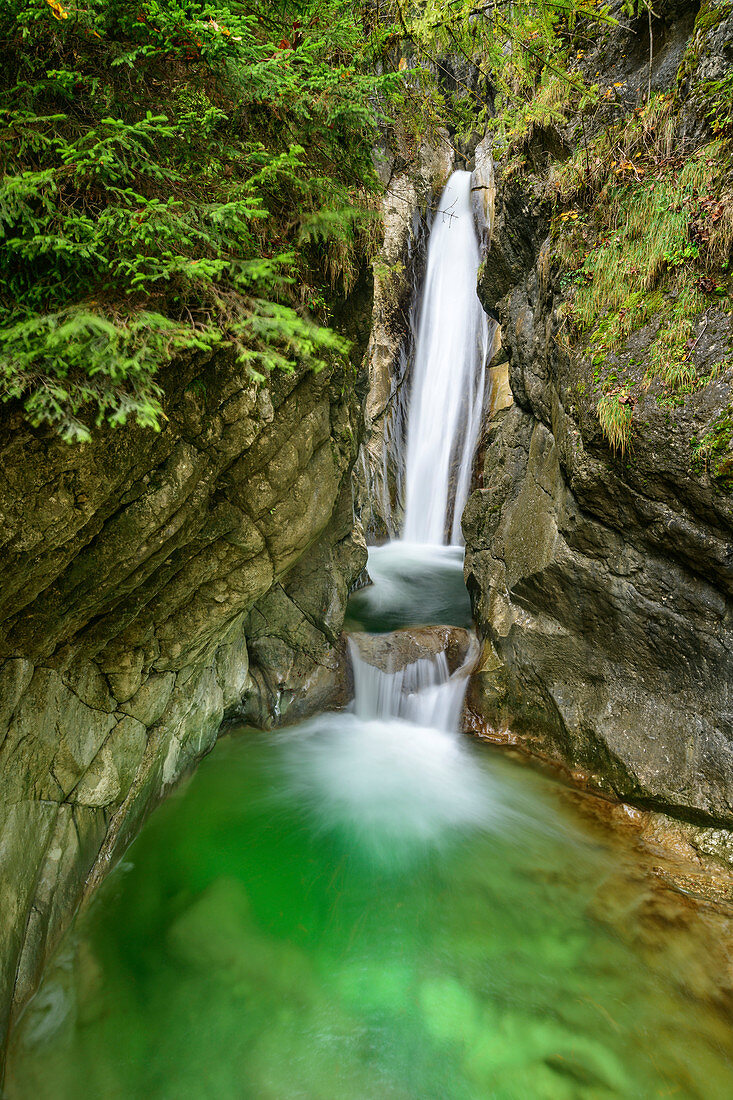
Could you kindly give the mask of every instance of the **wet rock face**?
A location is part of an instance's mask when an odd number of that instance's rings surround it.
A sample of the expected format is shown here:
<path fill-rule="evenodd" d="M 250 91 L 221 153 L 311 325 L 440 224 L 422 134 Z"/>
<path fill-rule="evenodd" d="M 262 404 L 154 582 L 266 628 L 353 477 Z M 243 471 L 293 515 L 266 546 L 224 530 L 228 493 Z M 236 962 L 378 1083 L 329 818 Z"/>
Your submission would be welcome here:
<path fill-rule="evenodd" d="M 558 346 L 560 287 L 552 259 L 542 188 L 535 177 L 522 194 L 515 182 L 498 190 L 495 231 L 480 273 L 479 292 L 486 309 L 499 316 L 515 405 L 495 411 L 487 432 L 482 477 L 465 510 L 466 578 L 484 647 L 468 702 L 480 720 L 496 728 L 511 726 L 537 748 L 594 773 L 600 786 L 630 801 L 653 806 L 691 821 L 733 827 L 733 495 L 693 459 L 692 448 L 733 398 L 729 373 L 682 399 L 671 412 L 654 386 L 638 396 L 631 456 L 614 456 L 603 437 L 592 403 L 577 399 L 578 362 Z M 730 337 L 730 320 L 712 308 L 693 334 L 702 375 L 708 362 L 720 359 Z M 643 362 L 654 331 L 634 335 L 633 356 Z"/>
<path fill-rule="evenodd" d="M 203 362 L 181 363 L 166 381 L 166 425 L 159 434 L 128 427 L 73 448 L 6 411 L 0 427 L 3 586 L 0 596 L 0 970 L 0 1037 L 6 1029 L 13 989 L 18 1006 L 34 990 L 44 961 L 59 939 L 85 890 L 105 873 L 156 800 L 213 745 L 225 714 L 242 711 L 257 725 L 302 714 L 306 687 L 313 705 L 326 705 L 341 683 L 337 646 L 348 589 L 367 561 L 363 539 L 352 518 L 351 469 L 363 428 L 358 379 L 349 364 L 329 372 L 274 377 L 268 390 L 244 380 L 232 361 L 220 355 Z"/>
<path fill-rule="evenodd" d="M 545 200 L 540 187 L 529 189 L 518 180 L 502 186 L 500 200 L 494 207 L 494 223 L 490 239 L 486 240 L 478 276 L 478 293 L 488 315 L 499 322 L 498 304 L 523 278 L 527 270 L 533 265 L 536 255 L 537 240 L 543 238 L 549 223 L 550 206 Z"/>
<path fill-rule="evenodd" d="M 733 626 L 728 595 L 711 572 L 691 571 L 683 556 L 659 545 L 658 533 L 695 529 L 695 517 L 644 497 L 581 449 L 581 441 L 561 440 L 573 467 L 563 467 L 557 439 L 541 420 L 515 405 L 496 426 L 487 461 L 487 487 L 474 494 L 463 518 L 467 544 L 466 576 L 486 646 L 472 690 L 472 706 L 493 724 L 519 728 L 538 749 L 559 753 L 568 763 L 595 771 L 608 791 L 688 817 L 733 825 L 732 683 Z M 701 525 L 699 532 L 700 568 L 706 540 L 716 541 Z"/>

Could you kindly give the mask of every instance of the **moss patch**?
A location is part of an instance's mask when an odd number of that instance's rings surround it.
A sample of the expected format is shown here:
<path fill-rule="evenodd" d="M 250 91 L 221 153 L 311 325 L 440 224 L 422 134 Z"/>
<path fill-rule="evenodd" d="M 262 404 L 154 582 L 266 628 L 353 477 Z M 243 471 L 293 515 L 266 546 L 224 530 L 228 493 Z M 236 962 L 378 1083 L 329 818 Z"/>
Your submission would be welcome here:
<path fill-rule="evenodd" d="M 733 488 L 733 403 L 729 403 L 716 418 L 712 425 L 699 441 L 693 440 L 693 465 L 699 471 L 704 469 L 722 488 L 729 489 Z"/>

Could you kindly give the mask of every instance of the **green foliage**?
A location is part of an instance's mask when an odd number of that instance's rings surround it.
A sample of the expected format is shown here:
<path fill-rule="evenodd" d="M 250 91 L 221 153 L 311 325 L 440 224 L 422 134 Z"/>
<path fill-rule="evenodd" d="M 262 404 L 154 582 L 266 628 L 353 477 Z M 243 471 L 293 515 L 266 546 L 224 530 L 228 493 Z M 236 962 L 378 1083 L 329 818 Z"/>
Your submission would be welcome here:
<path fill-rule="evenodd" d="M 617 379 L 608 372 L 609 357 L 623 347 L 630 334 L 651 322 L 657 326 L 646 355 L 646 383 L 658 378 L 672 395 L 688 392 L 711 379 L 699 379 L 693 356 L 695 323 L 712 303 L 726 304 L 726 281 L 721 276 L 721 257 L 730 253 L 731 236 L 727 203 L 720 198 L 720 181 L 727 167 L 726 151 L 718 141 L 708 144 L 682 164 L 670 157 L 666 104 L 653 101 L 620 127 L 599 139 L 607 149 L 622 146 L 617 160 L 609 161 L 579 188 L 570 188 L 571 173 L 566 169 L 559 179 L 580 206 L 557 214 L 553 226 L 561 262 L 566 269 L 564 314 L 569 335 L 581 340 L 593 368 L 595 383 L 604 390 L 596 408 L 601 426 L 612 447 L 624 451 L 628 445 L 633 407 L 618 394 Z"/>
<path fill-rule="evenodd" d="M 714 133 L 729 136 L 733 133 L 733 73 L 729 73 L 724 79 L 717 81 L 706 81 L 700 87 L 700 95 L 704 97 L 706 101 L 705 115 Z"/>
<path fill-rule="evenodd" d="M 417 6 L 402 0 L 383 0 L 381 6 L 401 29 L 404 49 L 434 75 L 433 94 L 440 102 L 440 111 L 460 137 L 488 128 L 495 132 L 495 151 L 526 155 L 534 135 L 563 124 L 572 108 L 586 108 L 599 89 L 588 86 L 577 64 L 583 52 L 581 45 L 601 26 L 616 23 L 607 6 L 594 0 L 564 3 L 553 0 L 517 0 L 510 4 L 491 3 L 477 4 L 472 0 L 424 0 Z M 448 74 L 441 57 L 463 58 L 462 75 Z"/>
<path fill-rule="evenodd" d="M 705 50 L 710 32 L 729 16 L 733 8 L 732 0 L 702 0 L 699 6 L 695 20 L 694 31 L 685 52 L 677 73 L 677 80 L 678 90 L 685 88 L 691 77 L 694 79 L 695 70 Z M 696 98 L 700 98 L 700 87 L 692 85 L 691 93 Z M 704 91 L 701 98 L 705 97 Z"/>
<path fill-rule="evenodd" d="M 604 88 L 592 82 L 585 57 L 588 42 L 598 42 L 616 21 L 602 4 L 522 0 L 510 5 L 423 0 L 416 14 L 399 0 L 393 0 L 395 16 L 421 59 L 440 73 L 440 55 L 463 54 L 473 81 L 443 95 L 458 133 L 462 116 L 470 120 L 464 130 L 489 128 L 505 182 L 512 174 L 539 174 L 554 192 L 553 257 L 561 270 L 560 283 L 565 293 L 558 343 L 566 349 L 579 344 L 590 360 L 600 424 L 613 449 L 624 451 L 630 443 L 633 406 L 628 379 L 619 379 L 610 364 L 631 334 L 648 324 L 657 328 L 644 336 L 646 384 L 657 378 L 667 389 L 670 400 L 707 382 L 697 375 L 694 358 L 695 332 L 704 311 L 715 304 L 730 308 L 729 272 L 733 242 L 733 196 L 730 191 L 731 78 L 686 89 L 704 47 L 704 32 L 729 14 L 730 0 L 704 0 L 697 17 L 694 46 L 683 64 L 675 93 L 651 95 L 651 71 L 635 107 L 629 103 L 630 90 L 622 80 Z M 677 140 L 681 95 L 694 93 L 716 139 L 692 156 L 681 157 Z M 653 6 L 646 0 L 623 0 L 622 13 L 648 24 L 651 50 Z M 491 90 L 496 114 L 481 113 L 479 100 Z"/>
<path fill-rule="evenodd" d="M 590 144 L 578 145 L 566 162 L 553 165 L 551 176 L 557 201 L 553 232 L 566 297 L 561 311 L 566 321 L 559 340 L 567 349 L 575 339 L 590 360 L 594 384 L 602 390 L 596 409 L 601 427 L 614 449 L 628 447 L 633 402 L 619 402 L 618 381 L 609 365 L 633 332 L 650 323 L 657 330 L 642 340 L 646 348 L 644 388 L 656 379 L 666 388 L 666 401 L 680 401 L 680 396 L 708 383 L 716 372 L 701 377 L 694 362 L 695 332 L 703 314 L 711 305 L 730 306 L 727 273 L 733 240 L 733 199 L 725 189 L 731 163 L 730 148 L 722 135 L 683 160 L 675 147 L 679 102 L 671 93 L 652 97 L 599 128 Z"/>
<path fill-rule="evenodd" d="M 560 203 L 593 202 L 606 187 L 625 182 L 633 185 L 642 182 L 649 173 L 668 163 L 672 154 L 677 119 L 673 97 L 667 94 L 655 96 L 612 124 L 605 123 L 592 140 L 579 142 L 571 157 L 564 162 L 553 166 L 552 180 Z M 602 98 L 607 109 L 617 110 L 619 106 L 615 95 L 623 95 L 624 85 L 620 84 L 619 89 L 614 85 Z"/>
<path fill-rule="evenodd" d="M 499 153 L 505 151 L 510 156 L 527 152 L 536 135 L 544 135 L 565 122 L 569 113 L 578 100 L 576 87 L 556 74 L 544 69 L 530 98 L 520 100 L 512 110 L 503 110 L 491 124 L 496 133 L 495 150 Z"/>
<path fill-rule="evenodd" d="M 232 345 L 243 368 L 261 379 L 274 369 L 292 370 L 297 360 L 316 369 L 347 351 L 347 343 L 327 328 L 327 294 L 348 292 L 359 267 L 378 244 L 377 182 L 371 156 L 377 125 L 400 104 L 403 76 L 383 64 L 377 76 L 372 62 L 382 34 L 366 20 L 365 9 L 346 0 L 258 0 L 245 6 L 235 0 L 84 0 L 6 0 L 0 18 L 4 64 L 0 80 L 0 136 L 6 171 L 0 190 L 0 397 L 20 399 L 32 423 L 53 422 L 66 440 L 88 439 L 90 422 L 159 424 L 163 400 L 157 374 L 175 355 Z"/>

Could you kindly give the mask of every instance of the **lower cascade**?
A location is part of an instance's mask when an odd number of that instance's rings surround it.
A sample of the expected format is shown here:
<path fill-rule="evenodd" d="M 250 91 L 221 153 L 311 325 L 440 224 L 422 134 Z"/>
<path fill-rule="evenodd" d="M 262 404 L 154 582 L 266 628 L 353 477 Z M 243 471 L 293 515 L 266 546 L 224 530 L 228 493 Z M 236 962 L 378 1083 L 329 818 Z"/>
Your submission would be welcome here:
<path fill-rule="evenodd" d="M 6 1085 L 9 1100 L 92 1097 L 289 1100 L 316 1097 L 362 1100 L 366 1097 L 541 1100 L 650 1097 L 667 1092 L 691 1100 L 731 1095 L 733 1071 L 719 986 L 727 949 L 725 919 L 696 914 L 686 898 L 669 891 L 644 863 L 628 831 L 608 829 L 591 796 L 571 795 L 553 780 L 461 736 L 406 717 L 374 717 L 391 691 L 379 692 L 366 671 L 364 713 L 330 713 L 274 735 L 235 729 L 202 764 L 190 783 L 157 810 L 65 944 L 16 1032 Z M 440 662 L 426 662 L 401 681 L 409 696 L 429 692 Z M 628 915 L 644 914 L 638 935 Z"/>
<path fill-rule="evenodd" d="M 351 596 L 348 617 L 353 699 L 348 707 L 275 733 L 233 728 L 191 780 L 157 810 L 68 937 L 16 1031 L 6 1086 L 7 1099 L 144 1100 L 364 1100 L 375 1096 L 406 1100 L 610 1100 L 669 1095 L 695 1100 L 733 1095 L 733 1063 L 720 983 L 728 946 L 726 918 L 698 913 L 664 883 L 605 805 L 466 736 L 460 729 L 467 686 L 480 655 L 463 578 L 460 528 L 483 407 L 489 325 L 474 294 L 479 251 L 470 210 L 471 174 L 457 171 L 445 187 L 433 227 L 408 415 L 404 540 L 369 549 L 371 584 Z M 627 916 L 643 915 L 635 932 Z"/>
<path fill-rule="evenodd" d="M 363 657 L 358 641 L 354 638 L 350 638 L 349 645 L 354 677 L 354 711 L 361 718 L 389 719 L 402 718 L 450 732 L 457 731 L 470 671 L 476 657 L 475 639 L 466 633 L 465 654 L 459 667 L 451 671 L 446 654 L 443 650 L 396 666 L 393 653 L 382 659 L 388 668 L 382 668 Z"/>

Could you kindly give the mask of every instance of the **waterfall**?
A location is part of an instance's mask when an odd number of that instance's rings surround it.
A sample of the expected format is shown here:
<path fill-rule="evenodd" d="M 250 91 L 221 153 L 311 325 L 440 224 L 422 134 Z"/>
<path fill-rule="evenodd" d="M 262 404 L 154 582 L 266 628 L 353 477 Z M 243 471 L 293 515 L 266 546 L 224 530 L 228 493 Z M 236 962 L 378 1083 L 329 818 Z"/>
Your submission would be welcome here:
<path fill-rule="evenodd" d="M 355 641 L 349 638 L 349 648 L 354 678 L 354 711 L 358 718 L 384 720 L 400 718 L 419 725 L 449 732 L 455 731 L 458 727 L 470 671 L 476 659 L 476 646 L 470 645 L 461 665 L 451 674 L 445 652 L 423 657 L 394 669 L 380 669 L 363 658 Z"/>
<path fill-rule="evenodd" d="M 427 846 L 437 846 L 447 841 L 454 829 L 485 827 L 496 811 L 491 790 L 458 730 L 469 675 L 477 657 L 478 643 L 471 637 L 458 667 L 451 672 L 447 652 L 435 652 L 404 663 L 404 653 L 385 658 L 382 669 L 363 656 L 356 639 L 350 637 L 349 646 L 356 695 L 350 713 L 321 716 L 317 726 L 322 733 L 304 745 L 291 779 L 295 788 L 307 791 L 319 827 L 347 829 L 355 835 L 355 846 L 386 867 L 399 867 Z"/>
<path fill-rule="evenodd" d="M 409 396 L 399 413 L 406 413 L 405 512 L 402 538 L 370 549 L 369 564 L 372 583 L 351 598 L 350 609 L 354 622 L 378 634 L 387 627 L 470 623 L 470 610 L 462 572 L 463 555 L 460 521 L 470 488 L 473 462 L 483 414 L 485 370 L 494 329 L 483 312 L 476 290 L 480 250 L 472 210 L 471 172 L 453 172 L 444 190 L 429 237 L 426 274 L 419 314 Z M 393 760 L 398 742 L 403 749 L 400 767 L 424 776 L 424 768 L 431 770 L 431 801 L 447 759 L 462 759 L 458 734 L 469 674 L 477 659 L 478 643 L 473 636 L 459 666 L 452 671 L 447 652 L 427 652 L 417 642 L 408 656 L 402 640 L 376 651 L 372 641 L 362 650 L 354 636 L 349 639 L 355 694 L 352 714 L 365 736 L 389 744 L 388 759 Z M 383 475 L 370 481 L 371 492 L 380 494 L 383 515 L 389 516 L 389 458 L 397 439 L 386 434 L 386 416 L 381 468 Z M 364 794 L 365 780 L 358 778 L 360 797 Z"/>
<path fill-rule="evenodd" d="M 480 428 L 484 399 L 484 376 L 489 345 L 489 324 L 476 293 L 479 251 L 471 204 L 471 172 L 457 171 L 452 174 L 442 195 L 429 240 L 426 278 L 420 314 L 413 370 L 407 429 L 405 517 L 402 538 L 407 542 L 426 544 L 462 543 L 460 520 L 470 488 L 473 459 Z"/>

